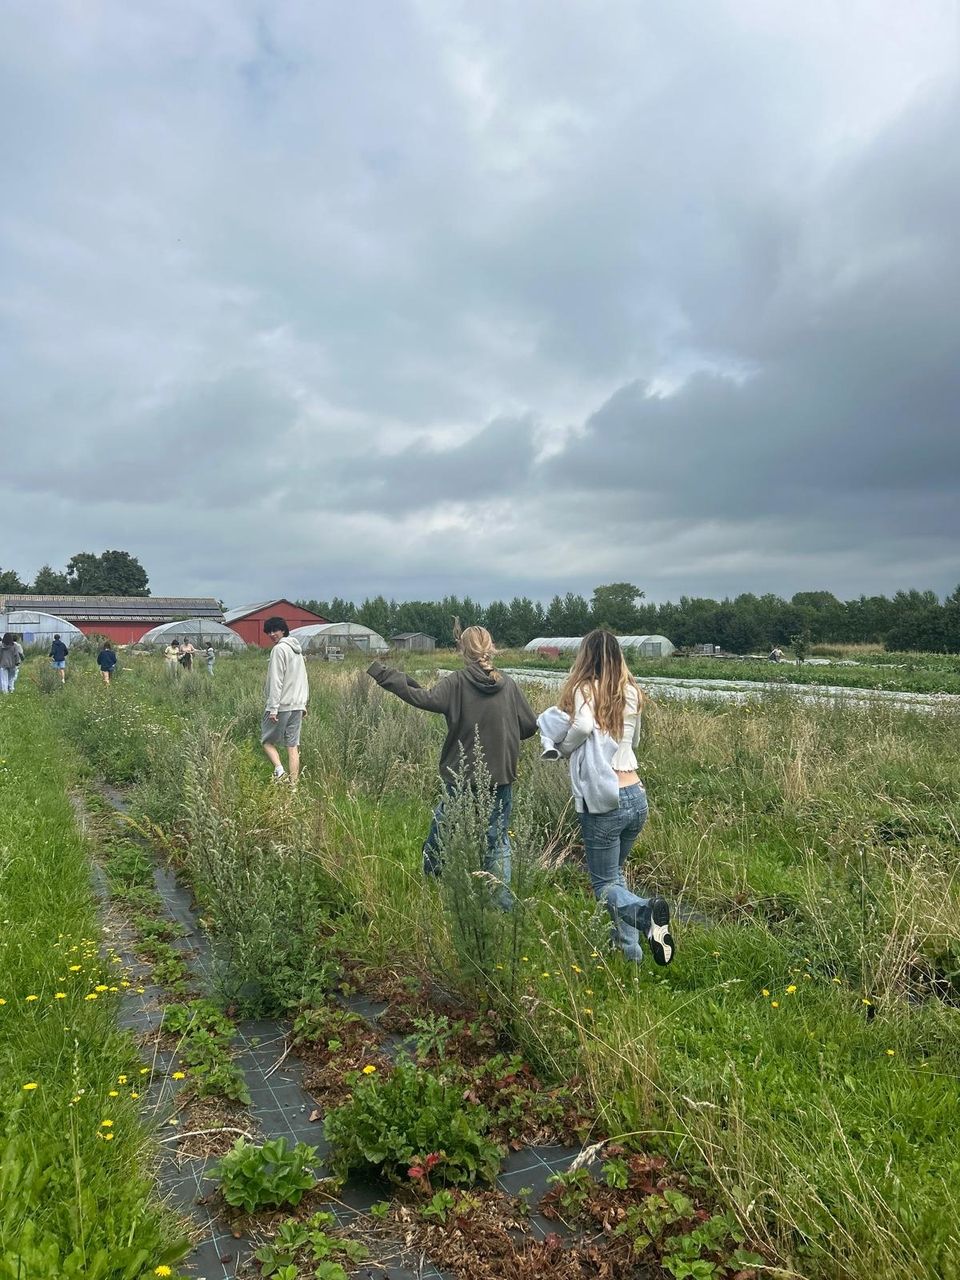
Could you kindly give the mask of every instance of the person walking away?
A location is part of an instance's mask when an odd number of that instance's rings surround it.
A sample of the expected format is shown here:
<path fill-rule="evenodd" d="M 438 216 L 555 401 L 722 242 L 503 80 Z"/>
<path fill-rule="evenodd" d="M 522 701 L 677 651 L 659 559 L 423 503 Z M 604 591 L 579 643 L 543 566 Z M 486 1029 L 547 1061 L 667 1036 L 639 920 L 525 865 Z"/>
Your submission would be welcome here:
<path fill-rule="evenodd" d="M 117 665 L 117 655 L 113 650 L 110 641 L 105 641 L 97 656 L 97 663 L 101 671 L 102 678 L 105 685 L 110 685 L 111 681 L 111 675 L 114 671 Z"/>
<path fill-rule="evenodd" d="M 206 646 L 205 655 L 207 670 L 208 674 L 212 676 L 216 657 L 215 651 L 212 643 Z"/>
<path fill-rule="evenodd" d="M 639 741 L 643 696 L 626 663 L 616 636 L 601 628 L 588 634 L 582 641 L 572 669 L 560 695 L 559 708 L 570 725 L 555 746 L 571 763 L 571 785 L 581 826 L 589 875 L 596 899 L 605 902 L 613 920 L 615 939 L 627 958 L 639 964 L 644 956 L 639 937 L 645 936 L 656 964 L 665 965 L 672 962 L 675 948 L 670 928 L 670 908 L 663 897 L 637 897 L 627 886 L 623 869 L 649 814 L 646 791 L 637 773 L 636 747 Z M 590 759 L 586 752 L 600 750 L 586 773 L 574 767 Z M 616 780 L 612 792 L 605 787 L 610 772 Z M 550 712 L 541 717 L 541 728 L 549 722 Z"/>
<path fill-rule="evenodd" d="M 12 632 L 6 632 L 0 640 L 0 693 L 12 693 L 15 688 L 20 666 L 23 660 L 23 650 L 16 637 Z"/>
<path fill-rule="evenodd" d="M 462 631 L 457 644 L 466 666 L 440 679 L 429 689 L 423 689 L 415 679 L 376 660 L 367 672 L 380 686 L 414 707 L 443 715 L 448 726 L 438 768 L 448 797 L 453 791 L 461 774 L 470 777 L 480 753 L 493 786 L 484 867 L 501 881 L 497 902 L 507 910 L 513 902 L 510 888 L 512 853 L 509 836 L 509 823 L 521 741 L 534 735 L 538 729 L 534 714 L 515 681 L 494 667 L 495 645 L 487 629 L 474 625 Z M 446 797 L 437 805 L 423 849 L 423 869 L 425 875 L 440 875 L 442 868 L 440 837 Z"/>
<path fill-rule="evenodd" d="M 265 689 L 265 708 L 261 729 L 261 746 L 272 764 L 274 781 L 279 782 L 286 776 L 278 748 L 287 748 L 290 783 L 296 786 L 300 770 L 299 744 L 303 718 L 306 714 L 309 697 L 309 689 L 306 667 L 299 641 L 290 635 L 286 620 L 279 616 L 273 616 L 264 622 L 264 631 L 274 646 L 270 656 Z"/>
<path fill-rule="evenodd" d="M 180 656 L 180 649 L 178 640 L 174 639 L 164 649 L 163 654 L 167 671 L 175 674 Z"/>
<path fill-rule="evenodd" d="M 53 668 L 59 672 L 61 683 L 65 682 L 66 663 L 69 650 L 61 638 L 60 633 L 55 633 L 49 653 L 52 663 Z"/>

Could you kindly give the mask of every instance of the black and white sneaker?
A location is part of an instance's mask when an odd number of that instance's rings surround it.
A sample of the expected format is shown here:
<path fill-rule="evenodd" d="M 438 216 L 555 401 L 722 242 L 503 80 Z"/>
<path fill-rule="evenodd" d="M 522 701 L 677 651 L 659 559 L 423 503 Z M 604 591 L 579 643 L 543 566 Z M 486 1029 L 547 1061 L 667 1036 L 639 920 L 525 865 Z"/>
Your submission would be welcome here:
<path fill-rule="evenodd" d="M 666 900 L 658 897 L 653 899 L 650 904 L 650 923 L 647 930 L 647 939 L 654 961 L 661 966 L 670 965 L 674 954 L 674 944 L 670 928 L 670 909 Z"/>

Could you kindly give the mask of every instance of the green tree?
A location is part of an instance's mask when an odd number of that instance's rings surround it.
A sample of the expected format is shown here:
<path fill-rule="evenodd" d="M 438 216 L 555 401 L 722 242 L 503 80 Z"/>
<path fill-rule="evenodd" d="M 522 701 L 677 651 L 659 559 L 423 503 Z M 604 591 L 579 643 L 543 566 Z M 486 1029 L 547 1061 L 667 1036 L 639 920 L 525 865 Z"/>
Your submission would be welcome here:
<path fill-rule="evenodd" d="M 621 582 L 595 586 L 592 598 L 592 613 L 594 626 L 604 626 L 622 634 L 634 633 L 638 618 L 636 601 L 644 598 L 644 592 L 632 584 Z"/>
<path fill-rule="evenodd" d="M 11 569 L 5 570 L 0 569 L 0 593 L 9 593 L 14 594 L 21 593 L 25 593 L 27 590 L 26 584 L 20 578 L 16 571 Z"/>
<path fill-rule="evenodd" d="M 550 603 L 546 613 L 544 634 L 552 636 L 581 636 L 591 629 L 591 620 L 590 605 L 584 596 L 568 592 L 562 598 L 557 594 Z"/>
<path fill-rule="evenodd" d="M 54 595 L 63 595 L 69 591 L 69 583 L 66 573 L 55 571 L 50 565 L 44 564 L 38 572 L 32 587 L 32 591 L 37 594 Z"/>
<path fill-rule="evenodd" d="M 149 596 L 148 576 L 138 559 L 126 551 L 108 550 L 98 556 L 88 552 L 82 552 L 73 556 L 68 563 L 66 575 L 71 592 L 86 595 Z"/>

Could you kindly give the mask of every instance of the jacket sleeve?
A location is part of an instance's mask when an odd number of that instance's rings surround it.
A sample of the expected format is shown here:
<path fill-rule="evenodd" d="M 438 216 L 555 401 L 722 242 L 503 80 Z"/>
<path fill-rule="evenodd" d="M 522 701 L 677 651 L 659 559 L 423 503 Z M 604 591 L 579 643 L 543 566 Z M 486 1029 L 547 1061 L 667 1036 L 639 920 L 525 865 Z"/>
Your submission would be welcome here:
<path fill-rule="evenodd" d="M 429 689 L 422 688 L 417 682 L 402 672 L 375 661 L 368 667 L 368 673 L 380 686 L 414 707 L 446 715 L 449 708 L 452 685 L 452 676 L 446 676 Z"/>
<path fill-rule="evenodd" d="M 589 738 L 596 725 L 591 704 L 583 696 L 579 689 L 575 695 L 575 713 L 569 730 L 558 747 L 563 756 L 568 757 Z"/>
<path fill-rule="evenodd" d="M 515 686 L 515 694 L 517 706 L 520 736 L 521 740 L 534 736 L 538 731 L 538 723 L 535 715 L 521 690 Z"/>
<path fill-rule="evenodd" d="M 278 712 L 282 688 L 287 655 L 285 647 L 278 644 L 274 648 L 270 655 L 267 678 L 265 704 L 266 712 L 270 714 Z"/>

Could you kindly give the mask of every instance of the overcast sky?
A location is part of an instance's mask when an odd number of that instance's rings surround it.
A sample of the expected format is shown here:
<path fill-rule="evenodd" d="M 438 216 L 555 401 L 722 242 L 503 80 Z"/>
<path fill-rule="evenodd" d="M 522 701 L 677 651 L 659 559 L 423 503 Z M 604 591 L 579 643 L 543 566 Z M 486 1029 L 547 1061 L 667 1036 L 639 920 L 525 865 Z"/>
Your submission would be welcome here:
<path fill-rule="evenodd" d="M 80 550 L 127 549 L 143 560 L 155 594 L 214 594 L 233 604 L 274 596 L 549 596 L 626 578 L 655 598 L 828 588 L 844 597 L 917 585 L 947 592 L 960 581 L 960 46 L 956 0 L 650 0 L 354 0 L 79 0 L 34 4 L 5 5 L 0 43 L 0 501 L 4 516 L 0 563 L 27 576 Z"/>

